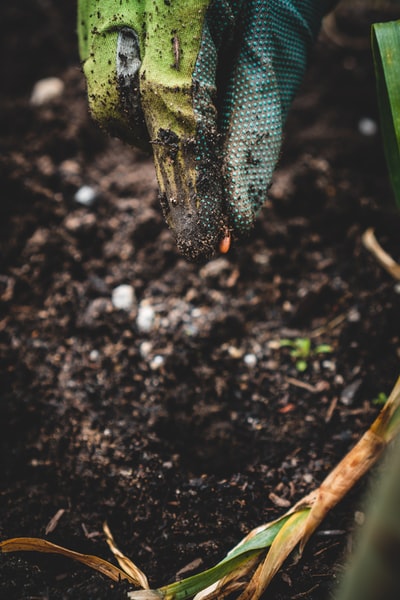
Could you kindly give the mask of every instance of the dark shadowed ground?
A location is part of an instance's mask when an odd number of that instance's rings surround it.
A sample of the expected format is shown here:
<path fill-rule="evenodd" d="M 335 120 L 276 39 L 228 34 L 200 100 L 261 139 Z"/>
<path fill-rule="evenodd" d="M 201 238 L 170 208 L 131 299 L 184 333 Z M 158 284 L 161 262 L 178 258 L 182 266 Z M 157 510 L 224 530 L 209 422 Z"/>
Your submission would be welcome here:
<path fill-rule="evenodd" d="M 359 132 L 362 119 L 378 120 L 369 39 L 369 22 L 400 16 L 400 12 L 341 11 L 337 31 L 322 34 L 305 83 L 289 118 L 282 158 L 268 202 L 250 239 L 234 247 L 227 256 L 198 267 L 181 259 L 160 214 L 152 161 L 98 131 L 89 119 L 75 41 L 74 3 L 45 0 L 1 2 L 0 201 L 1 219 L 0 319 L 1 385 L 0 422 L 1 467 L 0 538 L 37 535 L 79 551 L 112 559 L 101 530 L 106 519 L 120 548 L 146 572 L 153 586 L 170 582 L 193 561 L 197 569 L 213 565 L 251 528 L 275 517 L 320 482 L 370 423 L 379 410 L 373 399 L 391 390 L 399 371 L 399 289 L 361 244 L 361 234 L 372 225 L 381 244 L 399 261 L 400 214 L 395 211 L 378 132 L 369 136 Z M 364 507 L 365 481 L 333 512 L 309 544 L 300 563 L 288 562 L 264 597 L 276 600 L 330 598 L 356 530 L 354 515 Z M 15 599 L 125 599 L 127 588 L 70 561 L 34 554 L 0 556 L 0 598 Z M 313 346 L 329 343 L 334 351 L 327 355 L 310 355 L 306 372 L 298 372 L 288 349 L 278 347 L 280 338 L 310 338 Z M 61 98 L 36 108 L 28 102 L 35 81 L 50 76 L 60 77 L 66 88 Z M 133 286 L 136 298 L 130 310 L 117 310 L 112 303 L 112 291 L 121 284 Z M 98 200 L 88 209 L 73 198 L 83 184 L 96 188 Z M 46 535 L 46 526 L 59 509 L 65 509 L 54 530 Z"/>

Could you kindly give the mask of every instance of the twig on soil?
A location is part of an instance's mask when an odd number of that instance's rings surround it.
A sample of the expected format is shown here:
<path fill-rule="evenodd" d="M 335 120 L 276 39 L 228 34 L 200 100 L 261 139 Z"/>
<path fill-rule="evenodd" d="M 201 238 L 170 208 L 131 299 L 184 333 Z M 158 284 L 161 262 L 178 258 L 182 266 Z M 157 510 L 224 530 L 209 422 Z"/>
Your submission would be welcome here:
<path fill-rule="evenodd" d="M 362 236 L 362 240 L 364 247 L 368 249 L 373 255 L 381 266 L 396 280 L 400 280 L 400 266 L 380 245 L 375 236 L 373 228 L 368 228 Z"/>
<path fill-rule="evenodd" d="M 347 316 L 347 314 L 340 314 L 330 321 L 327 324 L 316 329 L 310 333 L 310 338 L 313 338 L 318 337 L 324 334 L 328 331 L 331 331 L 337 327 L 346 320 Z"/>
<path fill-rule="evenodd" d="M 88 539 L 92 539 L 100 536 L 102 533 L 98 531 L 89 532 L 85 524 L 82 521 L 81 526 L 86 538 Z"/>
<path fill-rule="evenodd" d="M 315 590 L 319 588 L 320 584 L 316 584 L 305 592 L 301 592 L 291 597 L 291 600 L 293 600 L 306 597 L 307 598 L 308 598 L 310 593 Z"/>
<path fill-rule="evenodd" d="M 290 384 L 297 387 L 304 389 L 314 394 L 319 393 L 328 389 L 329 385 L 325 381 L 321 381 L 314 385 L 308 383 L 295 378 L 290 377 L 286 377 L 286 381 Z"/>
<path fill-rule="evenodd" d="M 325 418 L 325 423 L 329 423 L 337 406 L 338 400 L 337 396 L 335 396 L 332 400 L 328 408 Z"/>
<path fill-rule="evenodd" d="M 59 509 L 55 514 L 50 520 L 45 529 L 45 535 L 47 535 L 55 530 L 57 526 L 59 521 L 65 512 L 65 509 Z"/>

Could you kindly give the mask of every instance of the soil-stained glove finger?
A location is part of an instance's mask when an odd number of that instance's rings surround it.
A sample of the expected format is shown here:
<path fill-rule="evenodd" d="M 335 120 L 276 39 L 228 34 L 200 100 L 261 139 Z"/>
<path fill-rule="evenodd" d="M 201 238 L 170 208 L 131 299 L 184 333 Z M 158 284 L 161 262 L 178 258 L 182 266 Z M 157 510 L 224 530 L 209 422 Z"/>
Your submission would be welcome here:
<path fill-rule="evenodd" d="M 150 3 L 153 12 L 148 11 L 146 17 L 146 49 L 140 76 L 142 102 L 153 149 L 163 211 L 167 222 L 173 231 L 180 251 L 191 260 L 209 258 L 215 251 L 226 230 L 226 217 L 224 212 L 221 143 L 217 128 L 215 72 L 217 61 L 217 51 L 209 36 L 205 16 L 210 0 L 176 0 L 166 3 L 162 0 L 155 0 Z M 207 59 L 207 74 L 203 73 L 197 66 L 201 56 Z"/>
<path fill-rule="evenodd" d="M 322 17 L 332 4 L 332 0 L 248 0 L 244 4 L 236 34 L 236 44 L 239 49 L 234 61 L 226 92 L 222 100 L 219 128 L 224 138 L 224 166 L 227 212 L 231 229 L 239 236 L 249 231 L 253 225 L 256 214 L 264 202 L 280 152 L 283 125 L 291 101 L 303 77 L 310 48 L 319 28 Z M 232 56 L 227 60 L 232 63 Z"/>
<path fill-rule="evenodd" d="M 78 0 L 78 33 L 79 49 L 87 82 L 89 106 L 94 119 L 112 135 L 120 137 L 129 143 L 144 148 L 148 148 L 148 134 L 141 105 L 139 83 L 139 72 L 144 51 L 143 18 L 142 2 L 127 2 L 123 4 L 101 0 Z"/>

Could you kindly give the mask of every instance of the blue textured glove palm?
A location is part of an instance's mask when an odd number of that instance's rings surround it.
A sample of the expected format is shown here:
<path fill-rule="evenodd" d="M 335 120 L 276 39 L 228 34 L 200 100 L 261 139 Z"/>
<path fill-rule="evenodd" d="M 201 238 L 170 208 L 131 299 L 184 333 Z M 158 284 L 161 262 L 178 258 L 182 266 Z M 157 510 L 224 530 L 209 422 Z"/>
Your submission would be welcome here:
<path fill-rule="evenodd" d="M 264 201 L 280 151 L 283 124 L 291 101 L 303 77 L 310 48 L 318 32 L 322 18 L 333 4 L 332 0 L 188 0 L 129 0 L 116 11 L 110 10 L 110 0 L 79 0 L 79 21 L 80 47 L 89 89 L 89 98 L 94 116 L 104 125 L 132 143 L 147 129 L 153 149 L 164 216 L 175 234 L 180 251 L 189 259 L 210 258 L 222 242 L 225 248 L 229 246 L 229 240 L 246 234 L 252 227 L 257 213 Z M 121 104 L 110 117 L 105 99 L 115 87 L 121 91 L 114 102 Z M 107 70 L 96 56 L 107 46 L 108 64 L 116 62 Z M 121 55 L 125 76 L 121 75 Z M 100 11 L 108 5 L 108 14 Z M 165 59 L 165 47 L 171 55 Z M 108 42 L 112 33 L 114 42 Z"/>

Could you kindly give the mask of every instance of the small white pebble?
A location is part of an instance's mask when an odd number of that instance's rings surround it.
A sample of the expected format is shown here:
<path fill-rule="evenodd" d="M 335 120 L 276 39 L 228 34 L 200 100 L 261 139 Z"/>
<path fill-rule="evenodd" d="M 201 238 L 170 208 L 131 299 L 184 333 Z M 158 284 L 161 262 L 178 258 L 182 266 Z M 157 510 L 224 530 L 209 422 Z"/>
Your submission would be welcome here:
<path fill-rule="evenodd" d="M 92 361 L 94 362 L 98 360 L 100 355 L 99 351 L 94 349 L 90 352 L 89 357 L 90 361 Z"/>
<path fill-rule="evenodd" d="M 140 333 L 149 333 L 153 329 L 155 321 L 155 312 L 152 306 L 148 305 L 142 305 L 142 303 L 139 307 L 136 322 L 137 327 Z"/>
<path fill-rule="evenodd" d="M 147 341 L 145 341 L 141 343 L 139 349 L 141 355 L 144 359 L 148 357 L 152 349 L 152 345 L 151 342 Z"/>
<path fill-rule="evenodd" d="M 335 371 L 336 367 L 335 361 L 325 360 L 323 361 L 322 362 L 322 367 L 331 371 Z"/>
<path fill-rule="evenodd" d="M 344 379 L 342 375 L 338 374 L 336 374 L 334 378 L 334 381 L 335 385 L 342 386 L 344 383 Z"/>
<path fill-rule="evenodd" d="M 30 101 L 31 105 L 35 106 L 39 106 L 47 103 L 48 102 L 61 96 L 64 90 L 64 84 L 62 80 L 58 78 L 54 77 L 50 77 L 37 81 L 32 90 Z"/>
<path fill-rule="evenodd" d="M 103 432 L 103 435 L 106 437 L 110 437 L 111 435 L 111 430 L 109 428 L 105 428 Z"/>
<path fill-rule="evenodd" d="M 308 473 L 307 473 L 303 475 L 303 480 L 306 482 L 304 483 L 311 484 L 313 482 L 313 478 L 312 474 Z"/>
<path fill-rule="evenodd" d="M 351 383 L 344 388 L 341 393 L 340 398 L 341 403 L 345 405 L 345 406 L 349 406 L 353 404 L 356 395 L 361 385 L 362 381 L 361 379 L 356 379 Z"/>
<path fill-rule="evenodd" d="M 394 285 L 394 289 L 395 293 L 400 294 L 400 282 L 399 282 Z"/>
<path fill-rule="evenodd" d="M 254 368 L 257 363 L 257 359 L 256 355 L 252 353 L 249 353 L 245 355 L 243 359 L 245 364 L 249 367 L 252 368 L 253 366 Z"/>
<path fill-rule="evenodd" d="M 164 365 L 165 361 L 164 357 L 160 355 L 156 355 L 152 360 L 150 363 L 150 366 L 152 370 L 156 370 L 160 368 Z"/>
<path fill-rule="evenodd" d="M 351 308 L 353 309 L 350 309 L 347 316 L 347 320 L 354 323 L 360 321 L 361 317 L 360 312 L 355 308 Z"/>
<path fill-rule="evenodd" d="M 86 185 L 84 185 L 76 192 L 74 197 L 75 201 L 82 205 L 89 207 L 93 205 L 97 199 L 98 195 L 97 191 L 93 187 Z"/>
<path fill-rule="evenodd" d="M 123 284 L 113 289 L 112 294 L 112 303 L 115 308 L 122 310 L 128 311 L 132 309 L 134 305 L 135 301 L 135 296 L 134 289 L 131 285 Z"/>
<path fill-rule="evenodd" d="M 367 136 L 372 136 L 376 134 L 378 129 L 377 123 L 372 119 L 367 117 L 366 117 L 359 119 L 358 125 L 358 129 L 361 134 Z"/>

